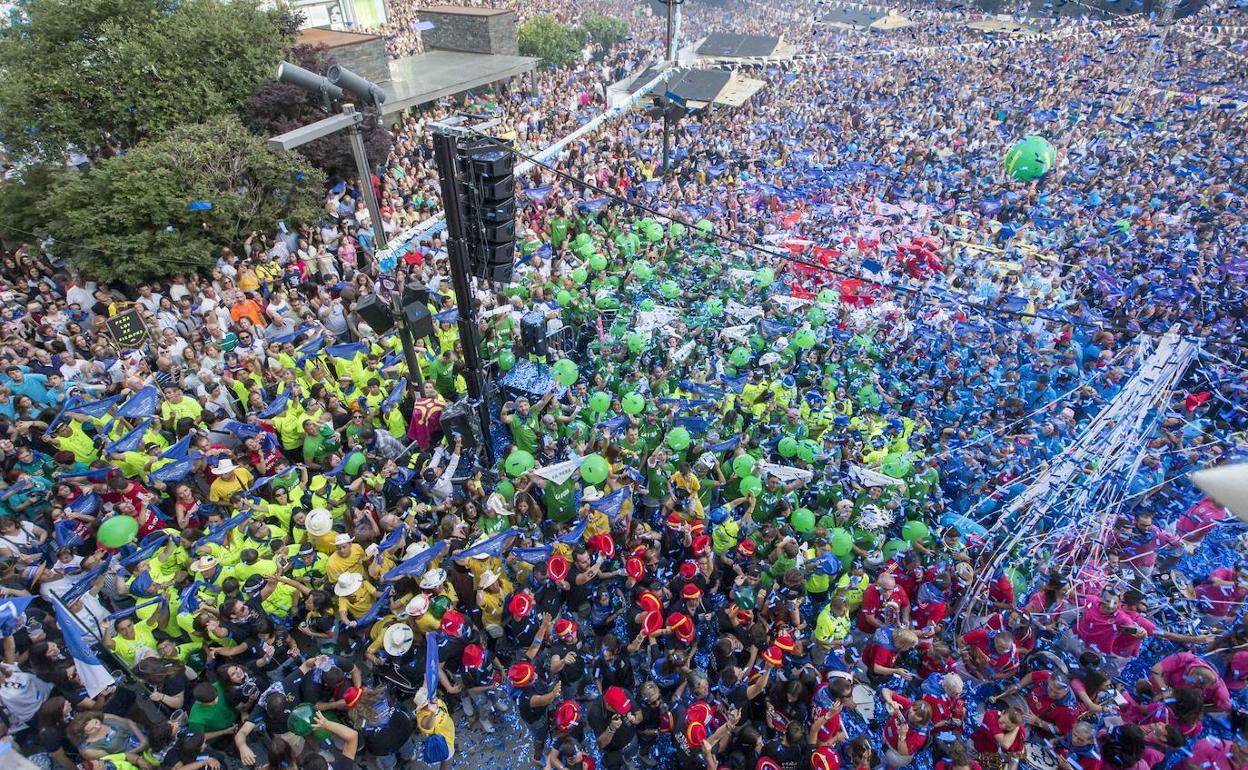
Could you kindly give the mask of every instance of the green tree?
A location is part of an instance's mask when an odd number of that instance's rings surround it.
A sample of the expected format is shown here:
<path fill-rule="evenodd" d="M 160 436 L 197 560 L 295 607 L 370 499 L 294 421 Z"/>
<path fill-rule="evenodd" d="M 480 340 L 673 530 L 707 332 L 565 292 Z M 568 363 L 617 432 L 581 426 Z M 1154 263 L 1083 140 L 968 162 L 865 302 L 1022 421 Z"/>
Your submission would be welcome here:
<path fill-rule="evenodd" d="M 575 62 L 585 42 L 585 34 L 581 29 L 563 24 L 551 15 L 538 15 L 519 24 L 517 31 L 517 43 L 521 55 L 541 58 L 546 65 L 552 67 L 567 66 Z"/>
<path fill-rule="evenodd" d="M 290 13 L 263 10 L 255 0 L 21 0 L 0 33 L 0 130 L 13 156 L 34 160 L 61 161 L 73 147 L 93 158 L 106 157 L 185 123 L 198 123 L 225 113 L 237 113 L 257 84 L 271 76 L 281 53 L 293 40 Z"/>
<path fill-rule="evenodd" d="M 93 277 L 108 281 L 137 282 L 174 273 L 208 269 L 222 245 L 237 245 L 250 231 L 271 229 L 279 220 L 291 227 L 319 219 L 325 175 L 299 156 L 269 150 L 264 139 L 249 132 L 236 117 L 225 116 L 203 124 L 182 126 L 169 132 L 163 139 L 141 143 L 126 153 L 100 161 L 87 173 L 74 174 L 52 192 L 44 204 L 53 212 L 49 228 L 57 240 L 53 250 Z"/>
<path fill-rule="evenodd" d="M 603 14 L 594 12 L 586 15 L 580 24 L 590 40 L 604 51 L 608 51 L 623 41 L 628 35 L 628 26 L 623 20 Z"/>
<path fill-rule="evenodd" d="M 32 166 L 26 168 L 15 178 L 0 183 L 0 239 L 10 243 L 32 242 L 47 236 L 52 213 L 45 204 L 45 199 L 54 188 L 68 176 L 73 173 L 45 166 Z"/>

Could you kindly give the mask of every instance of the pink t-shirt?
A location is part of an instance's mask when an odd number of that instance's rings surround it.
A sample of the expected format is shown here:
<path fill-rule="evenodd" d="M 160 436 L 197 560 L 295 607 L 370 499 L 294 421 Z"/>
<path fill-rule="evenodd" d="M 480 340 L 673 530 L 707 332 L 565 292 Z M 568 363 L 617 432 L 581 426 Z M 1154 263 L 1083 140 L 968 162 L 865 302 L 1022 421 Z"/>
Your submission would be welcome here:
<path fill-rule="evenodd" d="M 1146 636 L 1140 637 L 1121 631 L 1116 637 L 1113 644 L 1112 654 L 1127 658 L 1133 658 L 1137 656 L 1143 641 L 1157 630 L 1157 626 L 1149 618 L 1130 610 L 1122 610 L 1121 613 L 1129 618 L 1129 624 L 1145 631 Z"/>
<path fill-rule="evenodd" d="M 1207 668 L 1215 670 L 1211 665 L 1198 656 L 1191 653 L 1179 652 L 1164 658 L 1159 664 L 1164 682 L 1171 688 L 1187 686 L 1186 675 L 1195 668 Z M 1216 710 L 1228 710 L 1230 706 L 1230 698 L 1226 686 L 1219 676 L 1215 682 L 1204 690 L 1203 699 L 1206 705 Z"/>
<path fill-rule="evenodd" d="M 1248 588 L 1237 581 L 1235 570 L 1230 567 L 1222 567 L 1213 571 L 1209 577 L 1224 581 L 1230 582 L 1232 585 L 1217 585 L 1210 581 L 1200 584 L 1196 589 L 1197 595 L 1209 603 L 1209 614 L 1219 617 L 1229 617 L 1235 614 L 1244 600 L 1248 595 Z"/>
<path fill-rule="evenodd" d="M 1179 770 L 1245 770 L 1245 766 L 1233 764 L 1231 759 L 1232 741 L 1214 737 L 1206 737 L 1196 742 L 1191 749 L 1191 756 L 1178 766 Z"/>
<path fill-rule="evenodd" d="M 1227 511 L 1214 503 L 1211 499 L 1205 498 L 1180 516 L 1176 522 L 1176 531 L 1186 540 L 1193 542 L 1200 542 L 1219 522 L 1227 517 Z"/>
<path fill-rule="evenodd" d="M 1087 644 L 1102 652 L 1113 654 L 1114 645 L 1122 626 L 1131 625 L 1132 621 L 1128 615 L 1120 609 L 1109 615 L 1101 611 L 1099 598 L 1093 597 L 1086 604 L 1083 612 L 1076 625 L 1075 632 L 1078 637 Z"/>

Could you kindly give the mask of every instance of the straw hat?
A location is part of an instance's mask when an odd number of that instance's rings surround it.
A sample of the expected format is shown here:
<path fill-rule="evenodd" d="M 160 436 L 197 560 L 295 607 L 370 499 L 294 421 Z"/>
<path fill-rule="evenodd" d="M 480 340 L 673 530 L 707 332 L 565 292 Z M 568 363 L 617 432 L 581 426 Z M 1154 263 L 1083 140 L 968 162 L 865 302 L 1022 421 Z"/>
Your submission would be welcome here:
<path fill-rule="evenodd" d="M 496 572 L 488 570 L 483 572 L 479 579 L 479 588 L 483 590 L 492 586 L 498 582 L 499 576 Z"/>
<path fill-rule="evenodd" d="M 427 542 L 419 541 L 408 545 L 404 554 L 404 560 L 410 559 L 428 550 L 430 546 Z"/>
<path fill-rule="evenodd" d="M 339 576 L 334 588 L 335 595 L 342 597 L 352 596 L 363 584 L 364 580 L 363 576 L 358 573 L 352 572 L 346 572 Z"/>
<path fill-rule="evenodd" d="M 446 571 L 441 568 L 435 568 L 426 572 L 422 577 L 420 583 L 420 588 L 428 590 L 433 590 L 438 588 L 446 581 Z"/>
<path fill-rule="evenodd" d="M 405 623 L 396 623 L 386 628 L 383 639 L 383 646 L 387 653 L 394 656 L 401 656 L 410 650 L 414 641 L 414 633 L 410 626 Z"/>
<path fill-rule="evenodd" d="M 405 609 L 406 614 L 412 617 L 418 617 L 422 616 L 428 611 L 430 603 L 430 599 L 428 595 L 424 594 L 417 594 L 414 598 L 410 600 Z"/>
<path fill-rule="evenodd" d="M 196 559 L 190 566 L 190 571 L 200 573 L 209 572 L 216 568 L 219 563 L 216 557 L 209 555 L 205 555 Z"/>
<path fill-rule="evenodd" d="M 317 508 L 308 513 L 305 520 L 305 528 L 309 534 L 319 538 L 331 532 L 333 520 L 332 515 L 327 509 Z"/>
<path fill-rule="evenodd" d="M 223 475 L 237 470 L 238 468 L 230 458 L 222 458 L 217 463 L 214 470 L 217 475 Z"/>

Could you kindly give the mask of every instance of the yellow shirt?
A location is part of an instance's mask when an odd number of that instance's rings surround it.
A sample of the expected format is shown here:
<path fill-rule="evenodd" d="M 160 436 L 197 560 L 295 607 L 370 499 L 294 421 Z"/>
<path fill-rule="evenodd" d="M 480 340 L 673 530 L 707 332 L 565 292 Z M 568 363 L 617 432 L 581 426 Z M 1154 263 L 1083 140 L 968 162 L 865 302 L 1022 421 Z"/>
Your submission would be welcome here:
<path fill-rule="evenodd" d="M 368 613 L 378 594 L 377 590 L 369 583 L 365 582 L 358 590 L 349 596 L 343 597 L 338 597 L 338 607 L 340 612 L 344 611 L 349 619 L 358 620 Z"/>
<path fill-rule="evenodd" d="M 202 413 L 202 407 L 199 402 L 184 395 L 177 404 L 167 400 L 162 404 L 161 412 L 165 422 L 171 425 L 176 425 L 177 421 L 186 416 L 197 422 Z"/>
<path fill-rule="evenodd" d="M 244 468 L 239 467 L 234 470 L 234 479 L 219 477 L 212 482 L 209 495 L 210 501 L 219 505 L 227 504 L 231 495 L 237 492 L 246 492 L 251 486 L 253 479 L 251 472 Z"/>
<path fill-rule="evenodd" d="M 113 636 L 114 651 L 123 662 L 130 667 L 135 666 L 137 655 L 145 649 L 155 653 L 157 642 L 153 634 L 154 626 L 146 621 L 135 621 L 134 625 L 135 637 L 132 641 L 119 635 Z"/>
<path fill-rule="evenodd" d="M 336 582 L 340 575 L 350 572 L 354 572 L 365 575 L 363 564 L 365 556 L 363 547 L 353 542 L 350 546 L 348 555 L 344 557 L 338 553 L 337 549 L 329 556 L 326 569 L 326 576 L 329 582 Z"/>
<path fill-rule="evenodd" d="M 434 699 L 426 706 L 417 710 L 417 724 L 420 731 L 426 735 L 439 735 L 444 738 L 451 753 L 454 753 L 455 730 L 454 723 L 448 712 L 444 703 L 441 699 Z M 427 729 L 424 725 L 430 714 L 434 715 L 432 729 Z"/>

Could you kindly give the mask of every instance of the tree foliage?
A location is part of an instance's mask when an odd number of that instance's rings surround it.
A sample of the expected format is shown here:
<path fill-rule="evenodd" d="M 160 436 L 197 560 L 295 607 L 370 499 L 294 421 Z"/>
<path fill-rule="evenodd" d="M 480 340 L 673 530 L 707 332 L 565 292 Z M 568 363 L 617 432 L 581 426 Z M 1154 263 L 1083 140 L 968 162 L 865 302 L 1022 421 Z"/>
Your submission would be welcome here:
<path fill-rule="evenodd" d="M 594 12 L 586 15 L 583 19 L 581 25 L 585 33 L 591 41 L 605 51 L 613 48 L 624 40 L 628 34 L 628 26 L 623 20 L 603 14 Z"/>
<path fill-rule="evenodd" d="M 54 161 L 65 158 L 73 147 L 91 157 L 105 157 L 185 123 L 198 123 L 226 113 L 237 113 L 259 82 L 271 75 L 282 51 L 292 42 L 292 19 L 288 12 L 262 10 L 258 0 L 21 0 L 0 32 L 0 129 L 13 156 Z"/>
<path fill-rule="evenodd" d="M 169 132 L 163 139 L 141 143 L 126 153 L 100 161 L 87 173 L 75 173 L 52 192 L 45 203 L 53 216 L 49 226 L 58 241 L 53 250 L 90 276 L 107 281 L 137 282 L 174 273 L 208 269 L 222 245 L 237 246 L 251 230 L 271 229 L 280 220 L 290 226 L 319 219 L 325 176 L 299 156 L 268 150 L 264 139 L 249 133 L 236 117 L 219 117 L 205 124 L 183 126 Z M 209 210 L 191 210 L 191 204 L 203 201 L 212 204 Z"/>
<path fill-rule="evenodd" d="M 44 203 L 51 190 L 72 173 L 44 166 L 31 166 L 23 170 L 19 176 L 0 183 L 0 238 L 7 242 L 19 243 L 39 240 L 48 235 L 51 212 Z"/>
<path fill-rule="evenodd" d="M 517 31 L 517 41 L 519 50 L 522 55 L 541 58 L 546 65 L 551 67 L 568 66 L 576 61 L 585 42 L 585 34 L 583 30 L 563 24 L 551 15 L 538 15 L 519 24 Z"/>
<path fill-rule="evenodd" d="M 298 87 L 272 80 L 261 83 L 248 100 L 243 120 L 253 131 L 266 136 L 278 135 L 326 117 L 321 98 Z M 297 151 L 334 180 L 357 176 L 347 133 L 341 132 L 302 146 Z M 311 71 L 324 74 L 335 61 L 324 46 L 298 45 L 286 53 L 287 60 Z M 388 158 L 392 144 L 391 135 L 380 125 L 374 125 L 364 133 L 367 156 L 372 163 L 380 164 Z"/>

